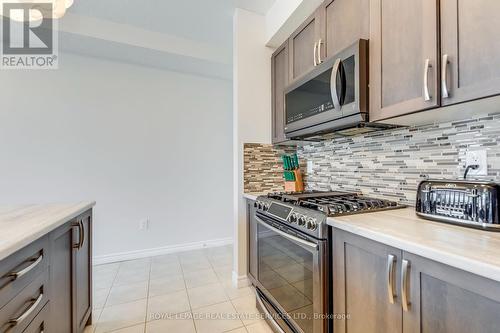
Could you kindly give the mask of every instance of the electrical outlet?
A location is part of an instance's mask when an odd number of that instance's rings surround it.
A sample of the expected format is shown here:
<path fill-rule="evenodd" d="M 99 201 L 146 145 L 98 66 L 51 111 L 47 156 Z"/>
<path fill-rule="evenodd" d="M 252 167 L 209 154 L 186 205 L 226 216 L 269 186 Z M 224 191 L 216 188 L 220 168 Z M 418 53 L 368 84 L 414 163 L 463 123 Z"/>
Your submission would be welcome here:
<path fill-rule="evenodd" d="M 309 160 L 307 162 L 307 173 L 311 174 L 312 172 L 313 174 L 313 170 L 314 164 L 313 166 L 313 161 Z"/>
<path fill-rule="evenodd" d="M 148 218 L 141 220 L 139 223 L 139 230 L 145 230 L 149 229 L 149 219 Z"/>
<path fill-rule="evenodd" d="M 469 172 L 469 175 L 484 176 L 488 174 L 487 166 L 488 168 L 487 161 L 487 151 L 485 150 L 478 150 L 476 151 L 467 151 L 466 156 L 466 167 L 470 165 L 479 165 L 479 168 L 475 170 L 471 169 Z"/>

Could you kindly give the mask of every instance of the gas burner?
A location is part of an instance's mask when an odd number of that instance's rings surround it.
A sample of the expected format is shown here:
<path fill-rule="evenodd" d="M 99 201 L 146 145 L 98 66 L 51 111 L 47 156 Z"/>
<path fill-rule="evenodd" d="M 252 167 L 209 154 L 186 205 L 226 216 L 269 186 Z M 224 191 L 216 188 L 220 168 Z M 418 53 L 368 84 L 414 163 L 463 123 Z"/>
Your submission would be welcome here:
<path fill-rule="evenodd" d="M 358 193 L 337 191 L 333 192 L 320 192 L 311 191 L 305 192 L 286 193 L 286 192 L 268 194 L 268 198 L 292 204 L 298 206 L 323 212 L 329 216 L 335 216 L 360 213 L 364 212 L 384 210 L 405 207 L 395 202 L 382 199 L 364 197 Z"/>
<path fill-rule="evenodd" d="M 299 231 L 311 236 L 321 239 L 328 237 L 328 230 L 326 221 L 327 217 L 333 217 L 392 209 L 405 207 L 395 202 L 382 199 L 365 197 L 358 193 L 348 192 L 311 192 L 287 193 L 272 193 L 265 196 L 258 197 L 254 205 L 258 213 L 279 221 Z"/>

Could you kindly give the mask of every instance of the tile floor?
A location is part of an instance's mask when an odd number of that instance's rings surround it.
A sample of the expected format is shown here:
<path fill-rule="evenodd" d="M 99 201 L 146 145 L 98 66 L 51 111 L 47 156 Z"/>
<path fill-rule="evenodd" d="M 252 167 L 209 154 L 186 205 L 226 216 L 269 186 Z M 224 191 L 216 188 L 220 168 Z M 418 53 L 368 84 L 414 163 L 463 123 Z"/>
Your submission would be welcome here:
<path fill-rule="evenodd" d="M 88 327 L 85 333 L 103 333 L 107 332 L 124 333 L 219 333 L 225 332 L 240 333 L 272 333 L 271 328 L 259 317 L 255 304 L 253 287 L 233 288 L 231 283 L 232 261 L 232 246 L 206 249 L 97 266 L 94 267 L 94 308 L 93 313 L 94 325 Z"/>

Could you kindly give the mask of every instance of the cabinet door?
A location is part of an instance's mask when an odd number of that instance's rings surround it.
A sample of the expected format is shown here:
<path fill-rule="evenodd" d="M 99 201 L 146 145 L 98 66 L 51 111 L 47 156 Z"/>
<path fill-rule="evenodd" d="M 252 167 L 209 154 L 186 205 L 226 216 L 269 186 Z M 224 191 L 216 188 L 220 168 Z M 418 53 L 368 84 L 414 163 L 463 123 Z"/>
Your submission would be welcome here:
<path fill-rule="evenodd" d="M 441 26 L 442 68 L 443 72 L 442 83 L 443 94 L 442 104 L 448 105 L 494 95 L 500 94 L 500 44 L 498 40 L 498 31 L 500 31 L 500 0 L 477 0 L 471 1 L 441 0 Z M 447 64 L 443 61 L 447 59 Z"/>
<path fill-rule="evenodd" d="M 291 81 L 296 79 L 307 73 L 314 68 L 318 61 L 318 56 L 316 50 L 317 43 L 321 38 L 321 20 L 320 15 L 321 11 L 318 11 L 308 18 L 292 35 L 289 40 L 290 54 L 290 65 L 289 67 L 290 71 L 289 76 Z"/>
<path fill-rule="evenodd" d="M 402 284 L 408 291 L 408 311 L 403 312 L 404 333 L 497 333 L 500 326 L 500 284 L 496 282 L 408 253 L 404 253 L 404 258 L 409 264 L 407 283 Z"/>
<path fill-rule="evenodd" d="M 74 260 L 75 264 L 74 271 L 74 282 L 75 318 L 76 332 L 83 332 L 86 325 L 91 323 L 92 298 L 92 288 L 91 283 L 92 279 L 91 272 L 91 257 L 92 259 L 91 250 L 92 220 L 92 213 L 89 211 L 78 218 L 78 223 L 82 223 L 79 229 L 80 244 L 79 248 L 74 248 Z"/>
<path fill-rule="evenodd" d="M 398 275 L 402 254 L 400 250 L 378 243 L 335 229 L 333 232 L 334 236 L 333 259 L 333 291 L 334 313 L 338 315 L 345 314 L 351 316 L 346 320 L 334 320 L 334 329 L 335 333 L 400 333 L 402 329 L 402 310 L 399 296 L 396 292 L 400 289 Z"/>
<path fill-rule="evenodd" d="M 288 40 L 283 45 L 276 50 L 272 57 L 272 136 L 272 143 L 280 143 L 286 141 L 284 129 L 285 125 L 285 98 L 284 94 L 285 88 L 288 82 Z"/>
<path fill-rule="evenodd" d="M 254 284 L 257 280 L 258 276 L 257 251 L 257 222 L 255 219 L 255 213 L 256 209 L 254 206 L 255 201 L 248 200 L 247 206 L 247 210 L 248 216 L 247 216 L 249 232 L 248 235 L 248 251 L 249 255 L 248 262 L 249 267 L 248 268 L 250 278 Z"/>
<path fill-rule="evenodd" d="M 372 0 L 370 14 L 371 29 L 370 52 L 371 67 L 370 71 L 371 121 L 378 120 L 397 116 L 438 106 L 440 99 L 440 93 L 437 82 L 439 65 L 438 60 L 438 9 L 436 0 Z"/>
<path fill-rule="evenodd" d="M 50 268 L 50 280 L 52 293 L 50 299 L 50 305 L 51 309 L 50 314 L 51 333 L 69 333 L 74 332 L 73 321 L 73 295 L 72 291 L 73 285 L 73 247 L 77 241 L 74 237 L 73 221 L 58 228 L 50 234 L 51 257 Z"/>
<path fill-rule="evenodd" d="M 324 19 L 326 46 L 326 57 L 331 57 L 354 43 L 359 39 L 370 39 L 370 0 L 327 0 L 324 6 Z"/>

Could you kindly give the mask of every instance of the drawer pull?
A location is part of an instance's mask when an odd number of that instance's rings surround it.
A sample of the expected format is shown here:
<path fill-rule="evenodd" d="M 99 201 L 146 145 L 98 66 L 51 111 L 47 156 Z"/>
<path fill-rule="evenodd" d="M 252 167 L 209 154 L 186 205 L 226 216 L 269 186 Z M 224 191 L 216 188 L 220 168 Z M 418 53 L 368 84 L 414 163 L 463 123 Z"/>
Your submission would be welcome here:
<path fill-rule="evenodd" d="M 33 302 L 23 314 L 16 318 L 9 321 L 9 322 L 11 324 L 11 328 L 21 323 L 32 314 L 35 309 L 39 306 L 43 299 L 43 293 L 42 293 L 35 299 L 31 301 Z"/>
<path fill-rule="evenodd" d="M 43 259 L 43 254 L 42 254 L 28 266 L 25 268 L 21 270 L 16 272 L 12 272 L 8 274 L 12 279 L 13 281 L 18 279 L 25 275 L 31 271 L 39 265 Z"/>

